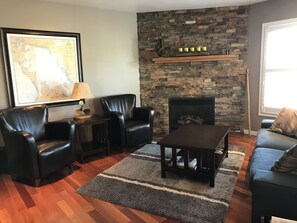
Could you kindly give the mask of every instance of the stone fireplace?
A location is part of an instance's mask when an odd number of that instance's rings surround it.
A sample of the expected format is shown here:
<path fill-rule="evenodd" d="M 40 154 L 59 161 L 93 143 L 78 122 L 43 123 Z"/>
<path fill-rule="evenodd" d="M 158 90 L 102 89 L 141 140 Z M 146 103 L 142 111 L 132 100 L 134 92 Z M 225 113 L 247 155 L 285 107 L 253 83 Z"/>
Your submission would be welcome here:
<path fill-rule="evenodd" d="M 168 98 L 169 116 L 169 132 L 170 132 L 186 124 L 208 124 L 213 125 L 215 122 L 215 101 L 214 97 L 205 97 L 201 98 Z"/>
<path fill-rule="evenodd" d="M 204 9 L 169 11 L 141 13 L 137 13 L 139 57 L 140 89 L 141 106 L 150 106 L 155 109 L 154 132 L 158 134 L 167 134 L 169 131 L 169 111 L 168 98 L 207 98 L 211 97 L 215 98 L 215 125 L 221 125 L 230 126 L 231 130 L 243 132 L 245 116 L 245 98 L 247 59 L 248 21 L 248 6 L 225 7 Z M 163 53 L 161 58 L 169 58 L 195 56 L 199 57 L 199 53 L 179 53 L 178 47 L 207 46 L 207 50 L 206 55 L 220 56 L 228 50 L 230 54 L 236 56 L 236 60 L 191 61 L 156 63 L 156 58 L 160 57 L 156 51 L 156 41 L 162 39 Z M 185 117 L 186 120 L 191 119 L 197 119 L 197 117 Z"/>

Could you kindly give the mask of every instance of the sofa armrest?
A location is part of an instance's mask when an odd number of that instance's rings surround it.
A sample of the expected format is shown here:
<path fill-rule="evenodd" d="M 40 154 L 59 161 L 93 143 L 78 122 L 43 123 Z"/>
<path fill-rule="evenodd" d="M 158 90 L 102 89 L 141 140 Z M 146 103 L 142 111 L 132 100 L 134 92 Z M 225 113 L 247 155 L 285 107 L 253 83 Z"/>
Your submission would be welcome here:
<path fill-rule="evenodd" d="M 254 176 L 253 181 L 253 185 L 256 184 L 260 183 L 265 184 L 268 186 L 275 187 L 275 189 L 295 190 L 297 196 L 297 175 L 286 173 L 272 171 L 264 170 L 257 170 Z"/>
<path fill-rule="evenodd" d="M 261 123 L 261 128 L 268 128 L 273 124 L 274 120 L 275 119 L 263 119 Z"/>
<path fill-rule="evenodd" d="M 282 218 L 293 219 L 297 219 L 297 214 L 296 210 L 297 204 L 297 176 L 293 174 L 283 173 L 264 170 L 257 170 L 254 177 L 253 181 L 252 198 L 252 222 L 259 222 L 260 216 L 277 216 Z"/>

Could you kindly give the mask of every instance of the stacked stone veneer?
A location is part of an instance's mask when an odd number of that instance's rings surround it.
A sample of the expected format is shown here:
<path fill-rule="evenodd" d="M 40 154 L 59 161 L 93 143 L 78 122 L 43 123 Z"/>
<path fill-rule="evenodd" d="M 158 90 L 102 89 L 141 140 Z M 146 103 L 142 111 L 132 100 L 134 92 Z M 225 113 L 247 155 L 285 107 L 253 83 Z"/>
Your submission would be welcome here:
<path fill-rule="evenodd" d="M 155 124 L 154 131 L 157 133 L 168 133 L 168 97 L 204 97 L 211 96 L 215 97 L 215 122 L 219 125 L 228 125 L 234 130 L 243 132 L 244 114 L 246 73 L 247 63 L 247 41 L 248 19 L 248 6 L 241 7 L 227 7 L 193 10 L 165 11 L 161 12 L 141 13 L 137 14 L 139 54 L 140 88 L 142 106 L 152 106 L 155 110 Z M 179 54 L 178 47 L 207 46 L 209 55 L 215 55 L 222 54 L 222 49 L 229 49 L 231 54 L 238 54 L 238 60 L 232 61 L 195 62 L 177 63 L 166 63 L 158 64 L 153 62 L 152 59 L 158 57 L 155 49 L 156 41 L 162 37 L 164 52 L 163 57 L 174 56 L 199 55 L 197 54 L 185 53 Z"/>

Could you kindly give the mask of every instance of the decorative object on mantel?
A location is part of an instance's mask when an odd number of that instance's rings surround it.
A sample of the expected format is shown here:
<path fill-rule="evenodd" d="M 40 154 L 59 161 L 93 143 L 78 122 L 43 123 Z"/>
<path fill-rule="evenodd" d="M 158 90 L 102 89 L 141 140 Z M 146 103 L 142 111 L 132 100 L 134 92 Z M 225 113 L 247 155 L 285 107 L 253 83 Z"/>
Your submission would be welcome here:
<path fill-rule="evenodd" d="M 230 54 L 230 50 L 228 49 L 223 49 L 222 52 L 223 55 L 229 55 Z"/>
<path fill-rule="evenodd" d="M 156 45 L 155 48 L 158 55 L 160 58 L 164 53 L 164 51 L 163 42 L 161 38 L 160 38 L 156 41 Z"/>
<path fill-rule="evenodd" d="M 179 53 L 198 53 L 202 55 L 208 55 L 207 51 L 207 47 L 205 46 L 199 46 L 195 47 L 191 46 L 192 47 L 179 47 L 178 50 Z"/>
<path fill-rule="evenodd" d="M 193 62 L 214 61 L 221 61 L 232 60 L 236 60 L 238 59 L 238 55 L 199 55 L 195 56 L 185 56 L 171 57 L 153 58 L 153 62 L 158 63 L 176 63 Z"/>
<path fill-rule="evenodd" d="M 84 82 L 77 82 L 79 83 L 75 83 L 73 89 L 71 96 L 72 99 L 80 99 L 79 103 L 80 107 L 80 108 L 75 111 L 75 114 L 73 118 L 76 120 L 87 119 L 91 118 L 90 109 L 84 109 L 84 101 L 81 99 L 92 98 L 94 97 L 93 94 L 92 94 L 89 86 L 88 83 Z"/>

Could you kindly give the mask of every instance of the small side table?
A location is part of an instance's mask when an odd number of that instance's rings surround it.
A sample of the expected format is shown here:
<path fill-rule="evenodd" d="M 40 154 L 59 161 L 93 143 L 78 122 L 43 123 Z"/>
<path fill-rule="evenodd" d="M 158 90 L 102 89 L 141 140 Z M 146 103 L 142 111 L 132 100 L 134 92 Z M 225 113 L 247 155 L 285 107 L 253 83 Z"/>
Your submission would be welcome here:
<path fill-rule="evenodd" d="M 90 156 L 93 155 L 104 152 L 106 156 L 107 155 L 109 154 L 109 149 L 110 147 L 108 135 L 108 125 L 107 127 L 108 118 L 105 118 L 98 115 L 91 115 L 93 116 L 89 119 L 77 120 L 73 120 L 75 124 L 76 138 L 75 147 L 75 151 L 77 159 L 79 162 L 83 163 L 85 158 Z M 83 142 L 82 138 L 84 128 L 91 126 L 92 128 L 92 141 L 84 142 Z"/>

